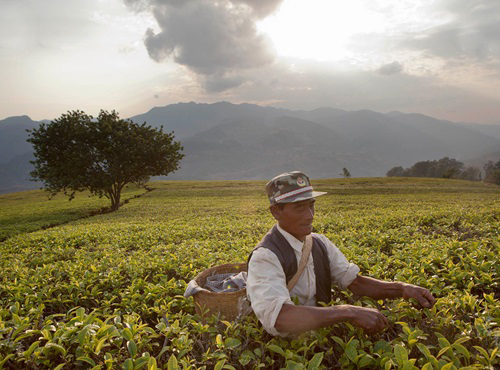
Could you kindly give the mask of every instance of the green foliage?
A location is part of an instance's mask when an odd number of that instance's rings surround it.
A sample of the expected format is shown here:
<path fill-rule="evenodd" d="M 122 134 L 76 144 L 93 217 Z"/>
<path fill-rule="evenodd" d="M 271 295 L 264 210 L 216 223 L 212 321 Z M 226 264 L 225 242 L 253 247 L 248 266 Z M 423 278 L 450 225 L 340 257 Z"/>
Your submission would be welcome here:
<path fill-rule="evenodd" d="M 497 185 L 500 185 L 500 160 L 494 164 L 493 161 L 489 161 L 484 165 L 484 169 L 486 174 L 485 177 L 485 181 L 488 182 L 493 183 Z"/>
<path fill-rule="evenodd" d="M 348 169 L 344 167 L 342 171 L 342 176 L 345 178 L 351 178 L 351 174 L 349 170 Z"/>
<path fill-rule="evenodd" d="M 30 131 L 31 135 L 27 142 L 32 142 L 36 159 L 33 163 L 35 168 L 30 175 L 36 180 L 43 181 L 47 190 L 53 195 L 61 191 L 72 199 L 77 191 L 87 190 L 91 193 L 100 196 L 105 196 L 111 200 L 111 210 L 119 209 L 121 192 L 125 184 L 132 183 L 142 187 L 153 175 L 165 175 L 178 169 L 182 156 L 180 143 L 174 141 L 173 133 L 165 134 L 160 130 L 145 125 L 138 125 L 129 120 L 120 119 L 116 112 L 101 111 L 96 120 L 82 111 L 71 111 L 48 124 L 42 123 L 39 128 Z"/>
<path fill-rule="evenodd" d="M 103 198 L 90 197 L 90 192 L 88 197 L 79 197 L 70 202 L 61 194 L 54 196 L 49 200 L 45 193 L 39 190 L 33 190 L 20 193 L 0 194 L 0 222 L 1 226 L 0 231 L 0 242 L 14 235 L 49 228 L 82 218 L 105 212 L 107 211 L 106 202 Z M 124 188 L 123 193 L 124 203 L 140 196 L 146 191 L 142 188 L 138 188 L 133 185 L 129 185 Z"/>
<path fill-rule="evenodd" d="M 231 323 L 213 315 L 203 321 L 195 312 L 192 298 L 184 299 L 182 295 L 189 281 L 204 269 L 219 264 L 244 261 L 248 253 L 273 224 L 263 189 L 264 182 L 154 182 L 155 188 L 113 213 L 100 214 L 45 230 L 11 236 L 0 245 L 0 368 L 9 369 L 92 369 L 232 369 L 253 368 L 326 369 L 425 369 L 494 368 L 499 366 L 500 277 L 498 268 L 500 217 L 500 189 L 478 183 L 445 180 L 384 178 L 323 180 L 313 182 L 318 191 L 329 191 L 328 195 L 318 198 L 314 228 L 335 242 L 349 259 L 360 266 L 363 274 L 384 279 L 395 279 L 426 286 L 438 299 L 433 309 L 418 310 L 404 300 L 375 301 L 371 299 L 356 299 L 352 294 L 334 289 L 332 304 L 353 304 L 379 308 L 388 318 L 391 327 L 381 333 L 369 335 L 347 323 L 325 328 L 291 339 L 276 338 L 266 334 L 253 315 Z"/>
<path fill-rule="evenodd" d="M 391 168 L 386 174 L 387 177 L 419 177 L 442 178 L 456 178 L 473 181 L 479 179 L 480 170 L 478 168 L 470 166 L 465 168 L 465 164 L 452 158 L 445 157 L 439 160 L 417 162 L 411 167 L 406 169 L 401 166 Z"/>

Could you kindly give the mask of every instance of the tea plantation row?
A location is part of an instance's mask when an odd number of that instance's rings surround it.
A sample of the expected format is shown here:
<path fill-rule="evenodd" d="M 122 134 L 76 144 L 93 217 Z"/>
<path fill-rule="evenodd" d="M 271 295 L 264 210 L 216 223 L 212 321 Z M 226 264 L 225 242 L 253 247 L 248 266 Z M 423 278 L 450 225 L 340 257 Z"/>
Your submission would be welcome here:
<path fill-rule="evenodd" d="M 377 301 L 356 297 L 334 288 L 333 304 L 353 304 L 379 308 L 387 315 L 391 327 L 382 333 L 370 335 L 346 323 L 308 333 L 293 339 L 275 338 L 267 334 L 252 315 L 230 323 L 214 316 L 204 320 L 195 314 L 193 299 L 184 299 L 182 295 L 188 282 L 206 268 L 225 263 L 243 262 L 253 247 L 274 223 L 263 190 L 264 182 L 152 182 L 153 192 L 129 189 L 131 197 L 139 195 L 115 213 L 99 214 L 76 221 L 68 208 L 59 211 L 60 204 L 40 198 L 38 192 L 17 193 L 19 208 L 11 196 L 0 196 L 0 205 L 8 204 L 19 231 L 14 231 L 8 214 L 0 212 L 5 239 L 0 245 L 0 369 L 148 369 L 243 368 L 448 369 L 471 368 L 492 369 L 499 366 L 500 273 L 500 188 L 462 180 L 391 179 L 316 180 L 314 186 L 329 194 L 318 199 L 314 228 L 334 241 L 348 258 L 359 266 L 363 274 L 383 279 L 409 282 L 428 287 L 438 300 L 434 308 L 419 310 L 404 300 Z M 34 222 L 27 204 L 37 209 L 38 225 L 44 226 L 44 215 L 65 224 L 29 233 Z M 90 213 L 88 201 L 80 198 L 68 203 L 79 217 Z"/>

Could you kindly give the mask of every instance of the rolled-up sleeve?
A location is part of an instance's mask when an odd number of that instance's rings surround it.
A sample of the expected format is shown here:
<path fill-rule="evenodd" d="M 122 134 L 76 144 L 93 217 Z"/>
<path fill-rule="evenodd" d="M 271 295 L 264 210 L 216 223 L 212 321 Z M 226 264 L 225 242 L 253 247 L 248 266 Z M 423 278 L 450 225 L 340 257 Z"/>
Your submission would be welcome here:
<path fill-rule="evenodd" d="M 325 236 L 320 234 L 316 234 L 326 246 L 329 256 L 331 274 L 332 282 L 341 288 L 345 290 L 353 281 L 357 276 L 360 270 L 358 266 L 354 263 L 350 263 L 338 248 Z"/>
<path fill-rule="evenodd" d="M 278 259 L 274 253 L 265 248 L 260 248 L 254 251 L 248 266 L 247 289 L 247 296 L 251 303 L 252 308 L 264 328 L 269 334 L 277 336 L 285 336 L 289 333 L 278 332 L 275 328 L 275 324 L 283 304 L 294 304 L 291 300 L 286 284 L 286 278 L 280 263 Z"/>

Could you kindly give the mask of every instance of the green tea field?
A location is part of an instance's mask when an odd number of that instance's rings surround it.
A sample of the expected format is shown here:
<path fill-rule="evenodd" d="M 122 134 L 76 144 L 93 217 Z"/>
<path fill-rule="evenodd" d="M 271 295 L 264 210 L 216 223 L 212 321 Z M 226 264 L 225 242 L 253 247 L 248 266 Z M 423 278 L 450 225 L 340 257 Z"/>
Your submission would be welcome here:
<path fill-rule="evenodd" d="M 204 320 L 196 314 L 193 299 L 182 297 L 188 282 L 205 269 L 225 263 L 245 262 L 250 251 L 274 223 L 264 191 L 264 181 L 218 181 L 210 182 L 166 181 L 148 183 L 152 191 L 130 187 L 122 198 L 130 200 L 114 213 L 98 212 L 108 204 L 107 200 L 80 196 L 70 202 L 60 195 L 50 201 L 41 190 L 0 196 L 0 369 L 323 369 L 500 369 L 500 186 L 459 180 L 399 178 L 373 178 L 369 179 L 326 179 L 313 181 L 316 190 L 329 192 L 316 201 L 315 231 L 326 235 L 368 276 L 417 284 L 428 288 L 438 300 L 432 309 L 418 309 L 403 299 L 379 301 L 352 295 L 333 286 L 333 304 L 350 304 L 379 308 L 387 317 L 391 326 L 382 332 L 370 335 L 346 322 L 289 339 L 274 337 L 266 333 L 253 315 L 230 322 L 214 315 Z"/>

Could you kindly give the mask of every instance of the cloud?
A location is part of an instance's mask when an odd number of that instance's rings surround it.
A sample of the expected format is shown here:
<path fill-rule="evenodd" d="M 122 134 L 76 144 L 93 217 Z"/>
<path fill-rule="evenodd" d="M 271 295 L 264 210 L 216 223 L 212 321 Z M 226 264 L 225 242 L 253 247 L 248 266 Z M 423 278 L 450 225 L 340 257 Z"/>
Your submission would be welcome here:
<path fill-rule="evenodd" d="M 275 12 L 279 7 L 284 0 L 231 0 L 235 3 L 245 4 L 251 8 L 255 17 L 258 18 L 263 18 Z"/>
<path fill-rule="evenodd" d="M 237 103 L 246 102 L 292 109 L 312 109 L 323 106 L 349 110 L 368 109 L 380 112 L 396 110 L 407 112 L 416 112 L 454 121 L 499 122 L 494 118 L 500 116 L 500 98 L 494 96 L 488 97 L 470 90 L 465 86 L 455 86 L 443 84 L 432 76 L 419 76 L 402 73 L 393 74 L 390 79 L 376 71 L 361 70 L 343 65 L 334 65 L 330 63 L 295 61 L 292 67 L 283 61 L 279 61 L 258 71 L 247 71 L 243 78 L 248 82 L 231 91 L 230 97 L 223 92 L 219 94 L 214 93 L 209 96 L 191 96 L 198 101 L 213 102 L 221 100 L 229 100 Z"/>
<path fill-rule="evenodd" d="M 224 76 L 218 75 L 212 75 L 205 77 L 201 78 L 201 84 L 206 92 L 209 93 L 220 92 L 237 87 L 241 85 L 245 82 L 245 78 L 239 74 L 234 76 L 222 75 Z"/>
<path fill-rule="evenodd" d="M 315 62 L 275 56 L 265 37 L 257 32 L 256 23 L 276 11 L 284 0 L 123 0 L 129 7 L 153 14 L 158 26 L 147 31 L 144 41 L 151 59 L 159 62 L 172 61 L 180 65 L 184 77 L 178 86 L 162 86 L 162 96 L 168 96 L 168 103 L 194 100 L 207 103 L 223 100 L 272 105 L 295 109 L 313 109 L 320 106 L 329 106 L 344 109 L 370 109 L 381 112 L 395 110 L 407 112 L 418 112 L 450 120 L 492 122 L 500 115 L 500 99 L 497 92 L 500 79 L 499 21 L 494 17 L 500 13 L 500 2 L 468 0 L 440 0 L 422 5 L 411 1 L 392 1 L 388 9 L 384 0 L 375 10 L 386 17 L 388 27 L 378 31 L 355 34 L 350 38 L 349 53 L 341 62 Z"/>
<path fill-rule="evenodd" d="M 437 3 L 434 10 L 451 20 L 445 23 L 411 35 L 402 42 L 402 46 L 423 51 L 431 55 L 443 58 L 471 58 L 477 61 L 485 61 L 491 58 L 500 58 L 500 45 L 498 37 L 500 33 L 500 2 L 496 1 L 466 0 L 445 0 Z"/>
<path fill-rule="evenodd" d="M 378 73 L 382 75 L 390 75 L 397 74 L 403 71 L 403 65 L 396 61 L 394 61 L 394 62 L 383 65 L 379 68 L 377 70 Z"/>
<path fill-rule="evenodd" d="M 217 91 L 234 87 L 245 81 L 239 76 L 243 71 L 269 65 L 274 59 L 274 54 L 267 38 L 257 32 L 256 21 L 274 12 L 283 0 L 222 0 L 218 1 L 208 0 L 124 0 L 127 5 L 136 10 L 147 10 L 152 12 L 159 26 L 159 30 L 148 29 L 145 36 L 145 44 L 150 57 L 157 62 L 172 60 L 198 75 L 198 79 L 208 90 Z"/>

